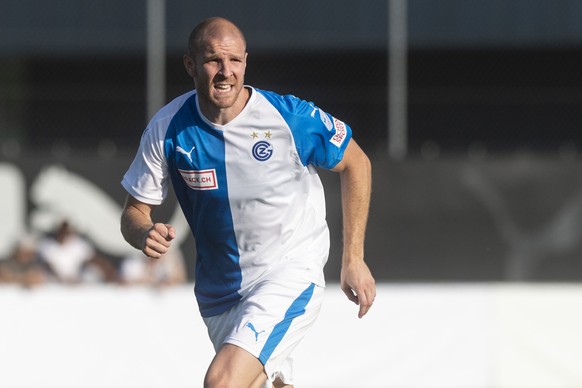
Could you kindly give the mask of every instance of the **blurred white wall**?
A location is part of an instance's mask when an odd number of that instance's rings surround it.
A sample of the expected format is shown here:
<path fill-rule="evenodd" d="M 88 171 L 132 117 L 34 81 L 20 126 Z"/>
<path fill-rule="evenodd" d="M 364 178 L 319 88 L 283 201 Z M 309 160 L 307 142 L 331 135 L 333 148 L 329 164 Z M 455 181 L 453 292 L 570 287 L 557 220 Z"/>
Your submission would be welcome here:
<path fill-rule="evenodd" d="M 356 306 L 347 301 L 336 284 L 330 284 L 325 305 L 319 321 L 296 352 L 296 386 L 307 388 L 337 387 L 516 388 L 565 388 L 582 386 L 582 337 L 578 334 L 582 323 L 582 287 L 577 285 L 421 284 L 380 285 L 374 309 L 362 321 L 356 318 Z M 166 388 L 199 387 L 213 352 L 195 303 L 191 284 L 183 287 L 160 289 L 85 286 L 69 288 L 50 286 L 29 290 L 6 286 L 0 287 L 0 386 L 8 388 Z"/>

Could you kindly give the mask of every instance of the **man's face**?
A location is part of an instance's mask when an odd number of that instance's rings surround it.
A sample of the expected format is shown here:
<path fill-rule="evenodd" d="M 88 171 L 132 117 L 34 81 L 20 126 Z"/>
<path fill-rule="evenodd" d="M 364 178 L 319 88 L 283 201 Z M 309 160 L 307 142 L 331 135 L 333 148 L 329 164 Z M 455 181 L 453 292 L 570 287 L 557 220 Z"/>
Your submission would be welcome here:
<path fill-rule="evenodd" d="M 194 79 L 201 106 L 213 112 L 240 107 L 239 102 L 244 107 L 241 94 L 243 89 L 247 55 L 244 41 L 236 34 L 225 32 L 205 37 L 204 41 L 194 58 L 186 57 L 186 67 L 190 75 Z M 190 65 L 192 70 L 188 69 Z"/>

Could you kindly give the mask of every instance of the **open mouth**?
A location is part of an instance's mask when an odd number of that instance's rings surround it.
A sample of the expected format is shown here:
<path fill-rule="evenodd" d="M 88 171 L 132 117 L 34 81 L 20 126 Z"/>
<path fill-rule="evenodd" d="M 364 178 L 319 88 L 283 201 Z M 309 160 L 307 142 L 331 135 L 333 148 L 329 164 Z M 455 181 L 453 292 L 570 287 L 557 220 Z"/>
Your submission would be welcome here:
<path fill-rule="evenodd" d="M 219 93 L 219 94 L 226 93 L 230 92 L 232 89 L 232 85 L 226 84 L 215 84 L 214 87 L 215 91 Z"/>

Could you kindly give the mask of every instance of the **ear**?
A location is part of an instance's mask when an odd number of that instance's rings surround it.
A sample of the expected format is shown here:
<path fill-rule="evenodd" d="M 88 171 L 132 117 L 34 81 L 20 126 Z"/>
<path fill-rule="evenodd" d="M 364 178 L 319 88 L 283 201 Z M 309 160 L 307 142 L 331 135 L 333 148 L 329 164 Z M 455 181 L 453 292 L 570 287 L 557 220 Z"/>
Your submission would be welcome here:
<path fill-rule="evenodd" d="M 194 78 L 196 75 L 196 69 L 194 61 L 189 55 L 184 55 L 183 60 L 184 66 L 187 73 L 190 77 Z"/>

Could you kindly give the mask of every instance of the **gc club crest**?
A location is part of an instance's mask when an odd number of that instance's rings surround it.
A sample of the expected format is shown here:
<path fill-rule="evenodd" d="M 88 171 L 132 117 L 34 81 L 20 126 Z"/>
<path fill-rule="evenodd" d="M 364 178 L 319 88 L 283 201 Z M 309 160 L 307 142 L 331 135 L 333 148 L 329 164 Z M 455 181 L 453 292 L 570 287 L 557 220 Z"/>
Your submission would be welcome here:
<path fill-rule="evenodd" d="M 264 140 L 261 140 L 254 144 L 253 148 L 252 149 L 252 154 L 255 159 L 262 162 L 267 160 L 271 157 L 273 153 L 273 149 L 272 145 L 268 142 Z"/>

